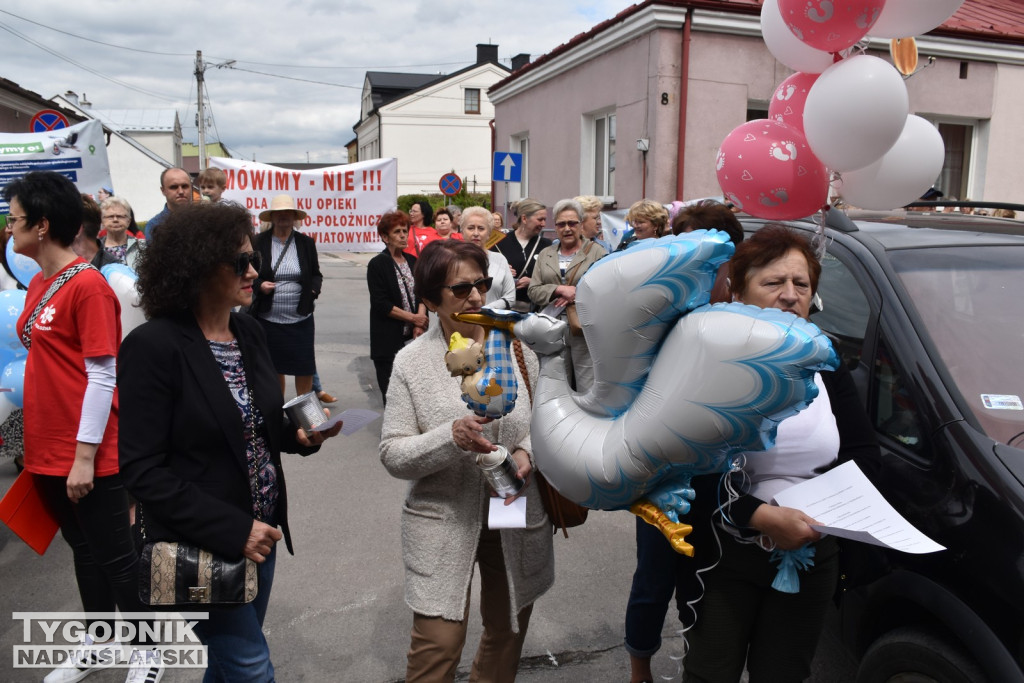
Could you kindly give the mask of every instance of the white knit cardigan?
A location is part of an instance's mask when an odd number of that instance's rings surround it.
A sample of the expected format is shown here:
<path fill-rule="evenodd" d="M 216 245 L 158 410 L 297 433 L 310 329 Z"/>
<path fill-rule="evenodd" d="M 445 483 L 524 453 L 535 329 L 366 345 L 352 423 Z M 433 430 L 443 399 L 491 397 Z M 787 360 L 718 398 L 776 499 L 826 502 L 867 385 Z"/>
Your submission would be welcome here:
<path fill-rule="evenodd" d="M 406 570 L 405 599 L 415 613 L 458 621 L 465 615 L 479 537 L 486 522 L 489 491 L 473 454 L 456 447 L 452 435 L 452 423 L 470 412 L 461 398 L 460 378 L 452 377 L 443 363 L 448 345 L 437 324 L 397 354 L 388 391 L 380 448 L 381 462 L 392 476 L 411 481 L 402 510 L 402 548 Z M 551 527 L 531 476 L 527 489 L 527 528 L 500 531 L 511 602 L 512 628 L 517 629 L 516 614 L 549 589 L 555 579 Z M 484 435 L 495 442 L 492 430 L 497 429 L 497 441 L 512 451 L 520 447 L 532 456 L 529 431 L 531 410 L 529 398 L 516 363 L 519 396 L 513 412 L 485 427 Z M 534 385 L 540 372 L 535 354 L 524 347 L 525 361 Z"/>

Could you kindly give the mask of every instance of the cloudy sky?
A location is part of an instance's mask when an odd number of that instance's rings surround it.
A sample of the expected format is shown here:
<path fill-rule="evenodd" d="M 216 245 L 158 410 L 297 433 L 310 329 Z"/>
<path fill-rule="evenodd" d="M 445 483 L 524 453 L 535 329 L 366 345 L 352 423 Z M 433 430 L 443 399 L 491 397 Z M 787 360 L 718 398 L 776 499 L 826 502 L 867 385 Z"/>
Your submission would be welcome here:
<path fill-rule="evenodd" d="M 507 67 L 512 56 L 525 51 L 536 58 L 630 5 L 630 0 L 538 0 L 457 2 L 453 0 L 285 0 L 134 2 L 119 0 L 5 0 L 0 13 L 1 76 L 47 98 L 70 90 L 85 95 L 96 109 L 148 108 L 178 110 L 185 141 L 197 142 L 195 56 L 199 49 L 209 66 L 205 74 L 210 123 L 206 139 L 223 141 L 237 156 L 264 162 L 312 162 L 340 163 L 358 117 L 361 87 L 367 70 L 449 74 L 475 62 L 476 43 L 499 44 L 499 58 Z M 234 68 L 213 67 L 234 59 Z"/>

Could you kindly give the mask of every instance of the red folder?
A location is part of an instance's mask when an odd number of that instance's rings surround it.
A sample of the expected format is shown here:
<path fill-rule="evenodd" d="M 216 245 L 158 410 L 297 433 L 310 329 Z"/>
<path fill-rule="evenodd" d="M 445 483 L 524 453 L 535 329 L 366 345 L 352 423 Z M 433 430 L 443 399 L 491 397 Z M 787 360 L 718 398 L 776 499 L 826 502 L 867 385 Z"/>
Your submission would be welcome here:
<path fill-rule="evenodd" d="M 27 544 L 39 554 L 43 555 L 54 537 L 59 527 L 58 521 L 54 518 L 36 489 L 33 477 L 29 472 L 23 471 L 0 502 L 0 519 Z"/>

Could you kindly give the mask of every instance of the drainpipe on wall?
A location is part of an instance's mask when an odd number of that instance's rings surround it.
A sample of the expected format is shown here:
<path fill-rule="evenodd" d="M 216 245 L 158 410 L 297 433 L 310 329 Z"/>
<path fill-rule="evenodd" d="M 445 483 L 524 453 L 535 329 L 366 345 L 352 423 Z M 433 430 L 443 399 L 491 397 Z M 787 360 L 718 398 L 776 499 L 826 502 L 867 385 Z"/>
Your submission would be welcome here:
<path fill-rule="evenodd" d="M 491 119 L 489 122 L 489 126 L 491 130 L 491 153 L 490 157 L 493 161 L 496 150 L 496 134 L 495 119 Z M 494 174 L 492 171 L 491 192 L 491 208 L 492 212 L 496 211 L 495 197 L 496 185 L 494 178 Z"/>
<path fill-rule="evenodd" d="M 691 34 L 691 27 L 693 16 L 693 8 L 688 8 L 682 36 L 682 53 L 680 83 L 680 96 L 678 131 L 677 178 L 676 199 L 683 200 L 686 131 L 688 87 L 689 53 Z"/>

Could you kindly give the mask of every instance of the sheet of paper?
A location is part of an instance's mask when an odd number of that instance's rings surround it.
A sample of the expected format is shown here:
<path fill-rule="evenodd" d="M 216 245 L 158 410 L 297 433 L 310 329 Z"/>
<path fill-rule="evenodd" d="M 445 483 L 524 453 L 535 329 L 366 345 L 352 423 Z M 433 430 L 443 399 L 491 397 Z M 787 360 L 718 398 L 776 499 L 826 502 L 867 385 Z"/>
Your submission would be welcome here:
<path fill-rule="evenodd" d="M 506 507 L 504 498 L 496 497 L 490 497 L 490 501 L 488 525 L 490 529 L 517 528 L 526 528 L 526 497 L 519 497 Z"/>
<path fill-rule="evenodd" d="M 378 418 L 380 414 L 373 411 L 362 409 L 348 409 L 332 416 L 329 420 L 313 428 L 313 431 L 324 431 L 331 428 L 340 421 L 345 421 L 340 434 L 349 435 L 359 430 Z"/>
<path fill-rule="evenodd" d="M 821 523 L 811 526 L 820 532 L 915 554 L 935 552 L 946 549 L 924 535 L 897 512 L 871 483 L 852 460 L 820 476 L 793 486 L 777 494 L 774 499 L 779 505 L 798 509 Z"/>

